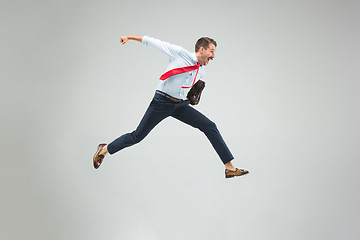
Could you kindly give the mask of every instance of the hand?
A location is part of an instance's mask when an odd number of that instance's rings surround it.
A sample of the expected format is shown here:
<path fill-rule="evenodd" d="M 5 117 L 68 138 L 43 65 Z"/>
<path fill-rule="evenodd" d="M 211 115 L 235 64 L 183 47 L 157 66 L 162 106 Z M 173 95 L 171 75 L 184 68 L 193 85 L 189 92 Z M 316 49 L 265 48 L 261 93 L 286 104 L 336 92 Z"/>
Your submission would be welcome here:
<path fill-rule="evenodd" d="M 120 43 L 123 45 L 129 40 L 129 36 L 121 36 L 120 39 Z"/>

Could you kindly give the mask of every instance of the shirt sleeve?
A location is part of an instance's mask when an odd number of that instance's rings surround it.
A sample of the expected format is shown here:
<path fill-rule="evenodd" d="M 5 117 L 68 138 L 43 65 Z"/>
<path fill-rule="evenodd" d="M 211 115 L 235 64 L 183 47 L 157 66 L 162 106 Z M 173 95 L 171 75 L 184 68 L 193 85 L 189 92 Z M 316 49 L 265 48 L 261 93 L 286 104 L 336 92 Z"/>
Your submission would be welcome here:
<path fill-rule="evenodd" d="M 143 36 L 142 40 L 142 44 L 146 46 L 148 46 L 160 51 L 166 54 L 170 57 L 173 57 L 179 54 L 179 52 L 183 50 L 183 48 L 179 46 L 172 44 L 147 36 Z"/>

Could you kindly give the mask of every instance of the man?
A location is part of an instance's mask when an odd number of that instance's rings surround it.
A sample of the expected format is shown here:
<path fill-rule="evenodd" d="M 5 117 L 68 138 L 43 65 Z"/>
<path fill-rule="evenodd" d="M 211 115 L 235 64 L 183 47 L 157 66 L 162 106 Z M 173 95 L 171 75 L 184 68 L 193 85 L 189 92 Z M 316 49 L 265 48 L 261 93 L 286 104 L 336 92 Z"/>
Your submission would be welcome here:
<path fill-rule="evenodd" d="M 234 158 L 223 139 L 215 124 L 205 116 L 189 105 L 190 100 L 186 97 L 190 90 L 204 75 L 204 68 L 215 56 L 215 52 L 217 44 L 213 39 L 206 37 L 200 38 L 195 45 L 195 52 L 191 53 L 181 47 L 146 36 L 135 36 L 130 35 L 120 37 L 120 43 L 124 45 L 130 40 L 134 40 L 165 53 L 169 57 L 169 61 L 166 73 L 162 75 L 154 97 L 147 110 L 135 131 L 123 135 L 108 144 L 99 144 L 98 148 L 93 159 L 93 164 L 96 169 L 100 166 L 104 158 L 108 153 L 113 154 L 122 149 L 133 145 L 143 140 L 152 129 L 161 121 L 167 117 L 171 116 L 193 127 L 197 128 L 205 134 L 209 140 L 224 164 L 225 168 L 225 177 L 230 178 L 236 176 L 240 176 L 248 173 L 248 170 L 239 169 L 234 167 L 231 162 Z"/>

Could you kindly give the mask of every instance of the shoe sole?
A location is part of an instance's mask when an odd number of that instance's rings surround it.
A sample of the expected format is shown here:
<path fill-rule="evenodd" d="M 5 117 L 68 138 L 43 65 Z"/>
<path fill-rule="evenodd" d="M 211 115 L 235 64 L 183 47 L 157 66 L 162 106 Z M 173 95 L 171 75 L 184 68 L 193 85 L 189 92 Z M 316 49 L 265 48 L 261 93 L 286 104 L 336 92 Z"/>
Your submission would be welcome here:
<path fill-rule="evenodd" d="M 225 178 L 230 178 L 242 176 L 247 174 L 250 172 L 246 172 L 246 173 L 239 175 L 225 175 Z"/>

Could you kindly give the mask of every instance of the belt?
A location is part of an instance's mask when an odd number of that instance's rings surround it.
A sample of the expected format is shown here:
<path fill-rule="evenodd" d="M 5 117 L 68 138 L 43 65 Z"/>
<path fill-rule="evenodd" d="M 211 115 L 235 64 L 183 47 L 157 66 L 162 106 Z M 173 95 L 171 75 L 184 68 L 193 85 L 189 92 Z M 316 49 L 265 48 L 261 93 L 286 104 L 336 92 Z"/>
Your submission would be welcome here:
<path fill-rule="evenodd" d="M 160 91 L 156 90 L 156 94 L 157 93 L 164 96 L 174 102 L 179 103 L 179 102 L 183 102 L 185 100 L 175 98 L 167 94 Z"/>

